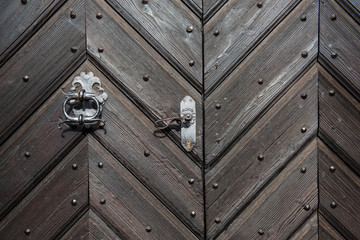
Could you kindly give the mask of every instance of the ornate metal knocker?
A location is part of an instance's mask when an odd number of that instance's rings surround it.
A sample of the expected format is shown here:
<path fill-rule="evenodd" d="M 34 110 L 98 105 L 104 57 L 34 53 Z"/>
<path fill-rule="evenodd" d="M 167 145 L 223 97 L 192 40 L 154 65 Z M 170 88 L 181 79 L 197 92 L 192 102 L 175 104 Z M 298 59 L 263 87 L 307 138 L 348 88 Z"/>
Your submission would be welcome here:
<path fill-rule="evenodd" d="M 75 77 L 72 83 L 72 86 L 69 93 L 63 92 L 66 97 L 62 109 L 66 119 L 62 121 L 58 125 L 59 129 L 61 124 L 66 123 L 77 125 L 83 125 L 87 128 L 94 124 L 105 122 L 101 119 L 102 107 L 107 99 L 108 95 L 101 86 L 100 78 L 94 76 L 92 72 L 85 74 L 83 71 L 79 76 Z M 70 105 L 70 108 L 66 107 Z"/>

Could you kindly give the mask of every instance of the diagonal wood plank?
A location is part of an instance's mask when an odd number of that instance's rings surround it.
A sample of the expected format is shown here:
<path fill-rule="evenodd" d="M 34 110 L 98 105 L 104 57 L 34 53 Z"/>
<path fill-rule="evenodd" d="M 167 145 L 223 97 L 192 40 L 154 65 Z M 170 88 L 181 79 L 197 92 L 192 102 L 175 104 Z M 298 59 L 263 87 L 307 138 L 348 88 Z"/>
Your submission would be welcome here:
<path fill-rule="evenodd" d="M 258 5 L 259 3 L 249 0 L 244 1 L 230 0 L 216 13 L 214 17 L 207 22 L 204 27 L 204 35 L 205 87 L 206 95 L 210 92 L 227 76 L 233 71 L 236 67 L 271 31 L 300 1 L 298 0 L 283 0 L 265 1 L 259 9 Z M 215 31 L 219 31 L 219 34 L 216 35 Z"/>
<path fill-rule="evenodd" d="M 260 237 L 266 239 L 288 239 L 290 234 L 296 230 L 317 208 L 317 148 L 317 142 L 314 138 L 290 163 L 254 200 L 217 239 L 257 239 Z M 299 170 L 306 166 L 306 172 L 304 173 Z M 306 210 L 304 205 L 309 205 L 310 209 Z"/>
<path fill-rule="evenodd" d="M 64 236 L 61 237 L 62 240 L 69 239 L 77 239 L 81 240 L 90 239 L 89 236 L 89 211 L 87 211 L 64 235 Z"/>
<path fill-rule="evenodd" d="M 90 168 L 90 203 L 95 212 L 102 216 L 106 222 L 116 229 L 116 233 L 123 239 L 174 239 L 197 239 L 179 220 L 174 217 L 169 210 L 144 187 L 138 180 L 93 138 L 91 144 L 89 164 Z M 102 167 L 99 167 L 99 162 L 103 163 Z"/>
<path fill-rule="evenodd" d="M 165 3 L 161 0 L 154 0 L 148 1 L 145 5 L 143 1 L 121 0 L 106 0 L 112 7 L 155 48 L 159 51 L 161 55 L 169 61 L 176 69 L 200 91 L 202 84 L 202 45 L 201 22 L 180 0 L 170 0 Z M 186 30 L 190 25 L 193 29 L 190 31 Z M 194 65 L 190 64 L 190 61 L 194 61 Z"/>
<path fill-rule="evenodd" d="M 202 15 L 202 0 L 182 0 L 182 2 L 188 6 L 197 17 L 201 19 Z"/>
<path fill-rule="evenodd" d="M 205 132 L 206 136 L 205 143 L 205 160 L 208 165 L 226 153 L 247 130 L 273 103 L 276 98 L 300 76 L 315 60 L 317 52 L 317 38 L 318 6 L 317 1 L 313 1 L 305 0 L 257 47 L 257 48 L 210 96 L 205 99 Z M 300 15 L 306 15 L 308 19 L 304 22 L 300 20 Z M 302 51 L 307 51 L 306 58 L 302 57 Z M 277 67 L 273 67 L 275 63 Z"/>
<path fill-rule="evenodd" d="M 4 239 L 24 239 L 27 235 L 34 239 L 49 239 L 54 238 L 62 233 L 69 223 L 81 213 L 88 205 L 88 162 L 86 158 L 88 147 L 88 141 L 84 139 L 59 163 L 53 171 L 42 180 L 40 184 L 17 205 L 15 209 L 0 222 L 0 236 Z M 78 165 L 74 170 L 72 166 L 74 163 Z M 30 233 L 25 233 L 26 229 L 30 229 Z M 76 199 L 76 204 L 72 201 Z"/>
<path fill-rule="evenodd" d="M 81 59 L 85 58 L 85 15 L 84 0 L 79 1 L 70 1 L 53 17 L 4 65 L 0 68 L 0 94 L 2 98 L 0 102 L 0 111 L 1 121 L 0 130 L 1 134 L 0 139 L 0 144 L 44 101 L 62 82 L 63 76 L 67 77 L 69 72 L 77 68 Z M 77 18 L 71 19 L 69 15 L 69 9 L 74 9 L 77 13 Z M 71 49 L 73 46 L 77 47 L 77 51 L 72 53 Z"/>
<path fill-rule="evenodd" d="M 336 231 L 330 223 L 320 214 L 319 215 L 319 239 L 322 240 L 345 240 L 345 239 L 340 233 Z"/>
<path fill-rule="evenodd" d="M 291 238 L 288 239 L 292 240 L 296 240 L 300 239 L 305 240 L 315 240 L 319 239 L 318 230 L 318 220 L 317 211 L 315 211 L 311 217 L 294 233 Z"/>
<path fill-rule="evenodd" d="M 348 13 L 359 23 L 360 23 L 360 1 L 356 0 L 336 0 L 336 2 L 342 6 L 347 12 Z"/>
<path fill-rule="evenodd" d="M 205 176 L 206 190 L 206 206 L 208 233 L 211 237 L 220 231 L 246 206 L 291 159 L 317 132 L 317 84 L 318 68 L 316 64 L 278 101 L 230 151 L 224 157 L 218 164 L 207 172 Z M 219 223 L 215 222 L 216 218 L 224 219 Z M 305 99 L 301 98 L 304 93 L 307 97 Z M 305 126 L 305 133 L 301 130 Z"/>
<path fill-rule="evenodd" d="M 153 120 L 170 116 L 179 116 L 179 106 L 182 99 L 187 95 L 191 96 L 196 102 L 197 110 L 197 122 L 202 123 L 202 110 L 201 95 L 179 74 L 138 34 L 119 16 L 104 1 L 89 1 L 87 5 L 87 23 L 88 51 L 98 66 L 110 75 L 110 77 L 115 79 L 117 86 L 131 98 L 133 102 Z M 193 151 L 196 159 L 201 163 L 202 153 L 202 128 L 201 124 L 197 124 L 197 144 Z M 174 141 L 176 141 L 180 147 L 179 128 L 175 128 L 170 135 Z M 97 20 L 96 16 L 97 11 L 102 13 L 102 18 Z M 101 53 L 97 52 L 99 47 L 103 47 L 104 51 Z M 148 79 L 144 78 L 148 75 Z"/>

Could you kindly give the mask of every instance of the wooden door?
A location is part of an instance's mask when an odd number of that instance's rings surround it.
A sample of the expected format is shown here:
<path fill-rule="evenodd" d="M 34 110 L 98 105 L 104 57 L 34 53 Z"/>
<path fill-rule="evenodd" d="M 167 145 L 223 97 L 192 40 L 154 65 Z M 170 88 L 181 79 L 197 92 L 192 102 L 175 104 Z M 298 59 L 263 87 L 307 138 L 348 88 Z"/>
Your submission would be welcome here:
<path fill-rule="evenodd" d="M 359 0 L 268 0 L 264 1 L 210 0 L 165 1 L 161 0 L 5 0 L 0 3 L 2 14 L 0 18 L 0 96 L 1 131 L 0 164 L 0 239 L 360 239 L 360 208 L 356 201 L 360 196 L 360 24 Z M 61 89 L 69 90 L 72 80 L 83 72 L 91 72 L 99 78 L 108 97 L 103 109 L 104 129 L 94 125 L 91 129 L 56 125 L 63 119 L 62 106 L 65 99 Z M 196 101 L 197 143 L 189 154 L 181 145 L 180 127 L 175 125 L 160 132 L 153 124 L 158 119 L 178 115 L 180 102 L 187 95 Z"/>

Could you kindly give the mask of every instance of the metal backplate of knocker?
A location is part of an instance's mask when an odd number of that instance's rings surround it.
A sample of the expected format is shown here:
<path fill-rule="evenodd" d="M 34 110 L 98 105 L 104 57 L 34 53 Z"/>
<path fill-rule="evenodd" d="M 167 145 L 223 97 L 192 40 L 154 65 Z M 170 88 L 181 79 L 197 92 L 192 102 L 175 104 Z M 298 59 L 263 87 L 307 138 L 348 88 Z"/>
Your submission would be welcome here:
<path fill-rule="evenodd" d="M 180 106 L 180 115 L 183 119 L 181 122 L 181 143 L 184 148 L 188 151 L 191 151 L 196 143 L 196 107 L 195 101 L 189 96 L 187 96 L 181 101 Z"/>

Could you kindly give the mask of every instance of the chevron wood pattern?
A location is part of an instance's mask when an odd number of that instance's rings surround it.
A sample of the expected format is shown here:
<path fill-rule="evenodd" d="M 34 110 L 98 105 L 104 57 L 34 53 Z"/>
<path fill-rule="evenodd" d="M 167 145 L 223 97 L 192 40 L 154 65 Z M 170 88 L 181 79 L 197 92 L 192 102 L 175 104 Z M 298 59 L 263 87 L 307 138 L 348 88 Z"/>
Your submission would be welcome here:
<path fill-rule="evenodd" d="M 0 2 L 0 97 L 0 239 L 11 239 L 360 239 L 360 210 L 357 201 L 360 197 L 360 2 L 356 0 L 265 0 L 261 1 L 211 0 L 37 0 L 4 1 Z M 105 127 L 94 126 L 89 129 L 68 126 L 58 129 L 57 125 L 63 117 L 62 106 L 64 99 L 61 89 L 69 90 L 73 79 L 82 72 L 92 72 L 101 79 L 102 86 L 109 95 L 103 111 Z M 179 115 L 179 102 L 187 95 L 195 99 L 197 108 L 197 144 L 189 154 L 180 144 L 180 127 L 175 125 L 162 131 L 157 130 L 153 124 L 157 119 Z"/>

